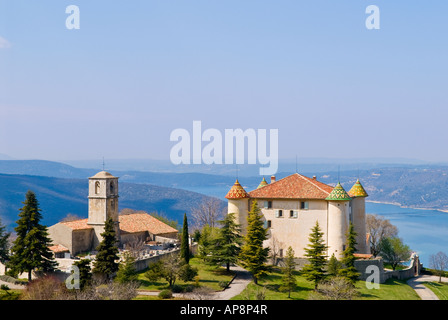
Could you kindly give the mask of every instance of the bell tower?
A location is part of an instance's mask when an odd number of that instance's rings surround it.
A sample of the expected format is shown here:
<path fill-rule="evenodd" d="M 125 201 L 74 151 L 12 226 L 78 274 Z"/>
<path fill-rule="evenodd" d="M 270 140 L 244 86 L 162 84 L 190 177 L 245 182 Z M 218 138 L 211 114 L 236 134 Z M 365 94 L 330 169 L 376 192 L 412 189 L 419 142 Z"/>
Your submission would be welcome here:
<path fill-rule="evenodd" d="M 108 218 L 112 218 L 115 224 L 115 230 L 118 242 L 120 240 L 118 212 L 118 178 L 105 171 L 102 171 L 89 178 L 89 193 L 88 197 L 89 201 L 88 214 L 88 225 L 92 226 L 94 230 L 93 249 L 95 249 L 102 240 L 101 233 L 104 232 L 105 223 Z"/>

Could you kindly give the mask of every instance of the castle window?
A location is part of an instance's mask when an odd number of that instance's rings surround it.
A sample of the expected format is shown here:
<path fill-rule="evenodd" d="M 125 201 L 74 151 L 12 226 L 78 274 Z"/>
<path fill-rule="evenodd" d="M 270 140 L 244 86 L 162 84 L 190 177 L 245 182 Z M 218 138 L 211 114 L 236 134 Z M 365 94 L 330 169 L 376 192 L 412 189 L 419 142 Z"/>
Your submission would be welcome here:
<path fill-rule="evenodd" d="M 99 194 L 100 190 L 100 183 L 101 182 L 97 181 L 95 183 L 95 194 Z"/>
<path fill-rule="evenodd" d="M 297 218 L 298 216 L 298 211 L 296 210 L 290 210 L 290 214 L 289 217 L 292 218 Z"/>
<path fill-rule="evenodd" d="M 283 210 L 276 210 L 275 212 L 275 216 L 276 218 L 283 217 Z"/>
<path fill-rule="evenodd" d="M 264 208 L 267 209 L 272 209 L 272 201 L 264 201 Z"/>
<path fill-rule="evenodd" d="M 307 210 L 309 209 L 309 202 L 305 201 L 307 202 L 301 201 L 300 204 L 300 209 Z"/>
<path fill-rule="evenodd" d="M 264 225 L 265 229 L 270 228 L 271 228 L 271 220 L 266 220 L 264 223 Z"/>
<path fill-rule="evenodd" d="M 110 193 L 113 194 L 114 192 L 114 185 L 112 181 L 110 183 Z"/>

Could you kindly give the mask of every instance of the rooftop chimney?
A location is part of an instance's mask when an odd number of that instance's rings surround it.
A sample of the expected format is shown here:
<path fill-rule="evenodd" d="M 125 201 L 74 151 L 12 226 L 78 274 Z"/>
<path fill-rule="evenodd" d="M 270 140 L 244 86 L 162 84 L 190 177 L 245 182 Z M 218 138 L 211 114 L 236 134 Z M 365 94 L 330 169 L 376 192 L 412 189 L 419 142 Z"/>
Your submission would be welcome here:
<path fill-rule="evenodd" d="M 315 175 L 313 175 L 313 180 L 317 180 L 317 179 Z"/>
<path fill-rule="evenodd" d="M 273 174 L 271 177 L 271 183 L 274 183 L 276 180 L 275 176 Z"/>

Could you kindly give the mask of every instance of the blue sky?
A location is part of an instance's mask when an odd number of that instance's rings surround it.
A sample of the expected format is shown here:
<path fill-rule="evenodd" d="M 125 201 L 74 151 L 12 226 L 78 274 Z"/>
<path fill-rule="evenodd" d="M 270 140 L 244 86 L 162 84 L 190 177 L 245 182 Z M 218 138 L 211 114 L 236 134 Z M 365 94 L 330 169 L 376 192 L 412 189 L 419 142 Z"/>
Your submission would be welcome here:
<path fill-rule="evenodd" d="M 101 1 L 8 1 L 0 0 L 0 152 L 16 158 L 33 158 L 53 160 L 114 158 L 141 158 L 168 159 L 173 142 L 168 141 L 171 131 L 177 128 L 192 129 L 193 120 L 201 120 L 204 129 L 248 128 L 279 129 L 279 158 L 308 157 L 351 158 L 388 157 L 415 158 L 431 161 L 448 161 L 447 132 L 448 100 L 447 96 L 448 72 L 448 3 L 444 1 L 355 1 L 239 0 Z M 381 13 L 381 30 L 367 30 L 365 8 L 371 4 L 378 5 Z M 73 4 L 80 8 L 80 30 L 67 30 L 65 7 Z"/>

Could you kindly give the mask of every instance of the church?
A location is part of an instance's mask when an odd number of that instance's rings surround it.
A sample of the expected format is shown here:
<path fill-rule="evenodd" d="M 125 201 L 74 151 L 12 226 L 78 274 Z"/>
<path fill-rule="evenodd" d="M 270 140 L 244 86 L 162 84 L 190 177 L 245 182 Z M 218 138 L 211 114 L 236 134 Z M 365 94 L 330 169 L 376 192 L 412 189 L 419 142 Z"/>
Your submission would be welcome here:
<path fill-rule="evenodd" d="M 368 196 L 359 179 L 347 193 L 339 182 L 334 188 L 317 180 L 315 176 L 311 178 L 295 173 L 277 181 L 273 175 L 269 184 L 264 177 L 257 189 L 247 192 L 237 180 L 225 197 L 228 201 L 228 213 L 234 213 L 243 234 L 246 234 L 247 224 L 247 216 L 253 201 L 257 201 L 262 213 L 265 226 L 268 230 L 268 238 L 264 245 L 269 246 L 275 238 L 280 249 L 280 257 L 290 245 L 298 258 L 304 257 L 305 249 L 309 244 L 309 235 L 317 220 L 324 235 L 325 242 L 328 247 L 327 256 L 334 254 L 340 260 L 346 245 L 346 234 L 351 221 L 357 234 L 357 254 L 361 256 L 370 253 L 366 231 L 365 198 Z"/>
<path fill-rule="evenodd" d="M 49 235 L 52 240 L 52 245 L 50 248 L 54 253 L 56 257 L 62 257 L 66 254 L 74 255 L 84 252 L 94 251 L 102 239 L 101 235 L 104 231 L 105 223 L 108 218 L 112 218 L 115 224 L 115 229 L 118 243 L 121 248 L 127 243 L 138 241 L 146 242 L 149 241 L 159 241 L 164 242 L 176 240 L 178 236 L 178 230 L 162 222 L 146 213 L 138 213 L 123 215 L 119 215 L 118 206 L 118 178 L 104 170 L 89 178 L 88 199 L 88 218 L 69 221 L 62 221 L 48 228 Z"/>

